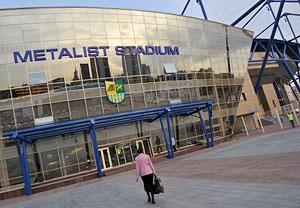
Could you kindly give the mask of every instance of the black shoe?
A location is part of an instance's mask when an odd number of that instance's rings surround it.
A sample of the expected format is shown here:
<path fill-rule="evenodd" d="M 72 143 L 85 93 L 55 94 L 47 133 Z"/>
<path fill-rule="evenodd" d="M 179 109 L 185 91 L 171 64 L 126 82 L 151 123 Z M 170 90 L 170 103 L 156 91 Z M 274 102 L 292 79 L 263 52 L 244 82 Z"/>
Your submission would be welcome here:
<path fill-rule="evenodd" d="M 148 198 L 148 202 L 151 202 L 151 200 L 152 199 Z"/>
<path fill-rule="evenodd" d="M 156 201 L 152 200 L 152 204 L 155 204 L 155 202 Z"/>

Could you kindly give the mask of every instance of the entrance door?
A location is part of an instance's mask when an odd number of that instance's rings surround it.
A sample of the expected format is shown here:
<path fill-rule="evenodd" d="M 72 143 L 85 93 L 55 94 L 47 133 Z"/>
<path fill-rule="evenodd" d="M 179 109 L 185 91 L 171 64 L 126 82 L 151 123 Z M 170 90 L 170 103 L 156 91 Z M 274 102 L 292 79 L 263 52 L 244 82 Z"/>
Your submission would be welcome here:
<path fill-rule="evenodd" d="M 110 155 L 109 148 L 104 148 L 100 149 L 102 161 L 103 167 L 103 169 L 111 168 L 112 166 L 111 156 Z"/>
<path fill-rule="evenodd" d="M 133 159 L 130 145 L 128 144 L 130 143 L 125 143 L 121 146 L 123 146 L 124 153 L 125 155 L 126 163 L 130 163 L 133 162 Z"/>
<path fill-rule="evenodd" d="M 136 143 L 137 149 L 141 147 L 142 148 L 144 153 L 150 155 L 148 156 L 152 157 L 151 144 L 149 139 L 144 139 L 146 140 L 137 140 Z"/>
<path fill-rule="evenodd" d="M 150 156 L 151 158 L 152 156 L 152 151 L 150 150 L 152 150 L 150 141 L 148 138 L 147 140 L 143 140 L 144 152 Z"/>

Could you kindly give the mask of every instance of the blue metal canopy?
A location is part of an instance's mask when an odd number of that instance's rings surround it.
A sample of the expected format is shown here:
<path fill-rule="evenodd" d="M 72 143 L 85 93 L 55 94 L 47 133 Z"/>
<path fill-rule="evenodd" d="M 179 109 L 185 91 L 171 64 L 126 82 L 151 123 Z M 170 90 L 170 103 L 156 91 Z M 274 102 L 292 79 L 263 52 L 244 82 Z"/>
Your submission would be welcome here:
<path fill-rule="evenodd" d="M 25 185 L 25 191 L 27 195 L 31 195 L 32 191 L 29 173 L 26 148 L 26 145 L 42 139 L 49 139 L 64 134 L 68 134 L 85 131 L 90 131 L 95 160 L 98 173 L 98 178 L 102 176 L 101 160 L 98 151 L 98 147 L 96 135 L 96 129 L 121 125 L 138 121 L 151 122 L 160 119 L 162 130 L 169 159 L 173 159 L 174 155 L 172 144 L 172 135 L 170 118 L 173 116 L 187 116 L 198 113 L 202 128 L 208 147 L 214 146 L 212 122 L 212 108 L 213 100 L 209 99 L 200 101 L 172 104 L 159 107 L 121 113 L 69 121 L 56 123 L 40 126 L 23 129 L 16 129 L 18 130 L 4 132 L 3 136 L 12 139 L 16 142 Z M 202 117 L 201 112 L 204 108 L 208 109 L 210 132 L 210 140 L 209 138 L 206 129 L 205 123 Z M 168 130 L 168 135 L 165 131 L 163 118 L 166 118 Z"/>

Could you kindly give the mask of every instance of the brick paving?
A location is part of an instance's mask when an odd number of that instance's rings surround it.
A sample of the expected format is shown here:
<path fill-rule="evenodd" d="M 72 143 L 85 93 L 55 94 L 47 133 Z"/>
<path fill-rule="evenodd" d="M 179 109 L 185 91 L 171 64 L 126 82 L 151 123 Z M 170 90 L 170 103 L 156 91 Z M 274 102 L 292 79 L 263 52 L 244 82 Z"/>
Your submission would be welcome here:
<path fill-rule="evenodd" d="M 134 172 L 130 171 L 85 182 L 33 195 L 29 197 L 24 196 L 0 202 L 0 207 L 7 208 L 35 208 L 39 207 L 54 208 L 64 208 L 117 207 L 141 207 L 184 208 L 195 207 L 200 208 L 204 207 L 241 208 L 300 208 L 300 128 L 296 128 L 241 140 L 219 145 L 213 149 L 196 152 L 156 164 L 156 168 L 164 183 L 167 193 L 156 195 L 156 205 L 147 204 L 141 180 L 137 185 L 134 181 Z"/>

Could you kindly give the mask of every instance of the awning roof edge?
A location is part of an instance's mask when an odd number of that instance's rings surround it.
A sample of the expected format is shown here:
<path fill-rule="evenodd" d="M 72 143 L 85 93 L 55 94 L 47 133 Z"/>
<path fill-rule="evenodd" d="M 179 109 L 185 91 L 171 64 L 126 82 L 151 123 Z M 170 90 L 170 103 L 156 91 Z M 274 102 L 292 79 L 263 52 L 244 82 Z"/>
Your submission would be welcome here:
<path fill-rule="evenodd" d="M 171 116 L 187 116 L 194 112 L 199 111 L 206 107 L 210 106 L 214 102 L 211 98 L 206 100 L 196 101 L 193 102 L 179 103 L 167 105 L 156 108 L 152 108 L 134 111 L 113 114 L 102 116 L 81 119 L 61 122 L 23 129 L 19 129 L 11 131 L 3 132 L 3 136 L 12 139 L 21 138 L 29 143 L 35 140 L 58 136 L 58 135 L 78 132 L 77 130 L 83 131 L 88 130 L 92 121 L 95 128 L 103 128 L 111 126 L 123 125 L 129 123 L 140 121 L 152 122 L 167 114 Z"/>

